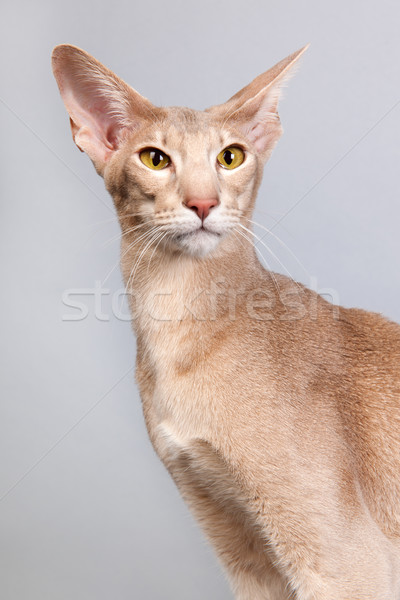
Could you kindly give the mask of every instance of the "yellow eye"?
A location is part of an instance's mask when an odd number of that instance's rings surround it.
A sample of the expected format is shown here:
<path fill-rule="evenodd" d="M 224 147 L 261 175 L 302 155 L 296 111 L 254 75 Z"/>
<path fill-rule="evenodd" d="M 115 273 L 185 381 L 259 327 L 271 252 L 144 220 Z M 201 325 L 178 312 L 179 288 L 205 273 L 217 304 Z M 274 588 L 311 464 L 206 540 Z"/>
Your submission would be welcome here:
<path fill-rule="evenodd" d="M 170 158 L 166 154 L 159 150 L 155 148 L 149 148 L 140 152 L 140 158 L 143 164 L 149 168 L 153 170 L 160 170 L 166 168 L 170 163 Z"/>
<path fill-rule="evenodd" d="M 221 166 L 227 169 L 234 169 L 243 163 L 245 155 L 243 150 L 241 148 L 234 146 L 230 146 L 218 154 L 217 160 L 220 165 Z"/>

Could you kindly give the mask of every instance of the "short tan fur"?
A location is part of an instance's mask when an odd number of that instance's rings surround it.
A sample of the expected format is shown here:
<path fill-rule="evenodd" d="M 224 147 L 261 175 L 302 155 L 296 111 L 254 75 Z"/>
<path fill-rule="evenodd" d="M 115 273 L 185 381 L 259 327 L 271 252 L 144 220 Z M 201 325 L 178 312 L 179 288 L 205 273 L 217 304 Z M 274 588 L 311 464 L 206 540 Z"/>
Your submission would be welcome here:
<path fill-rule="evenodd" d="M 214 548 L 225 569 L 238 600 L 400 600 L 400 326 L 376 314 L 361 310 L 336 307 L 291 279 L 265 270 L 258 260 L 252 241 L 251 217 L 264 166 L 282 132 L 277 107 L 281 87 L 305 49 L 296 52 L 253 81 L 224 104 L 202 111 L 154 106 L 86 52 L 70 45 L 59 45 L 53 51 L 53 70 L 70 117 L 73 138 L 80 149 L 88 154 L 113 197 L 122 229 L 121 268 L 131 299 L 133 325 L 137 338 L 137 378 L 150 439 Z"/>

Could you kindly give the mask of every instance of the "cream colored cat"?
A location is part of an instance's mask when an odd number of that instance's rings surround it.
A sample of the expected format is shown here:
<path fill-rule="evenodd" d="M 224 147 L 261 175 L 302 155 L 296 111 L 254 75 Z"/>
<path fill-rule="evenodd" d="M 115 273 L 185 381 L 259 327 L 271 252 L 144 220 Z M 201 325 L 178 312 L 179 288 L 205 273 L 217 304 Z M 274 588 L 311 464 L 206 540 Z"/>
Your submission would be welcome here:
<path fill-rule="evenodd" d="M 277 107 L 280 87 L 304 49 L 293 54 L 246 86 L 226 103 L 201 112 L 184 108 L 157 108 L 84 51 L 62 44 L 53 51 L 53 70 L 69 115 L 75 143 L 90 157 L 114 199 L 122 230 L 122 271 L 132 299 L 133 326 L 137 336 L 137 377 L 151 441 L 214 547 L 239 600 L 400 600 L 400 326 L 372 312 L 334 307 L 313 292 L 280 275 L 274 275 L 261 267 L 251 240 L 251 216 L 264 165 L 282 132 Z"/>

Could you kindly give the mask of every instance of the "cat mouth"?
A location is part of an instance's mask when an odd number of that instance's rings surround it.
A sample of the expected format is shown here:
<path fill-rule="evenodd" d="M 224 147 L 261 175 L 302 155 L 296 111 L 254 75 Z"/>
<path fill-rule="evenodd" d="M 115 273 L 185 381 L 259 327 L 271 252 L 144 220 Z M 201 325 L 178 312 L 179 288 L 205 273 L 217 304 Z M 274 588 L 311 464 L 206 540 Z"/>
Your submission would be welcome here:
<path fill-rule="evenodd" d="M 193 256 L 204 257 L 212 251 L 218 246 L 223 235 L 202 225 L 193 230 L 178 234 L 174 238 L 175 243 L 179 246 L 181 250 Z"/>
<path fill-rule="evenodd" d="M 179 234 L 174 238 L 178 241 L 184 240 L 186 240 L 190 238 L 191 237 L 204 235 L 212 236 L 221 237 L 221 233 L 213 231 L 201 225 L 201 226 L 191 231 Z"/>

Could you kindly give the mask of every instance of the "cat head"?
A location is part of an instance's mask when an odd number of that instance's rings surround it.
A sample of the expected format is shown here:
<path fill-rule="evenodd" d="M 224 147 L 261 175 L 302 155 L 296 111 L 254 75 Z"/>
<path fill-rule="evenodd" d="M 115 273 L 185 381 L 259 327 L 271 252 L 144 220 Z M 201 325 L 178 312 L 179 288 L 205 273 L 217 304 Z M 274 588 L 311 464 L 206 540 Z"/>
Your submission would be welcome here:
<path fill-rule="evenodd" d="M 264 166 L 282 132 L 277 106 L 282 86 L 306 47 L 294 53 L 254 80 L 226 102 L 203 111 L 180 108 L 156 107 L 86 52 L 71 45 L 59 45 L 54 49 L 52 57 L 53 71 L 70 118 L 73 139 L 80 150 L 87 153 L 114 199 L 123 231 L 152 232 L 154 241 L 161 242 L 165 251 L 182 252 L 201 257 L 215 250 L 233 231 L 242 218 L 247 218 L 251 213 Z"/>

